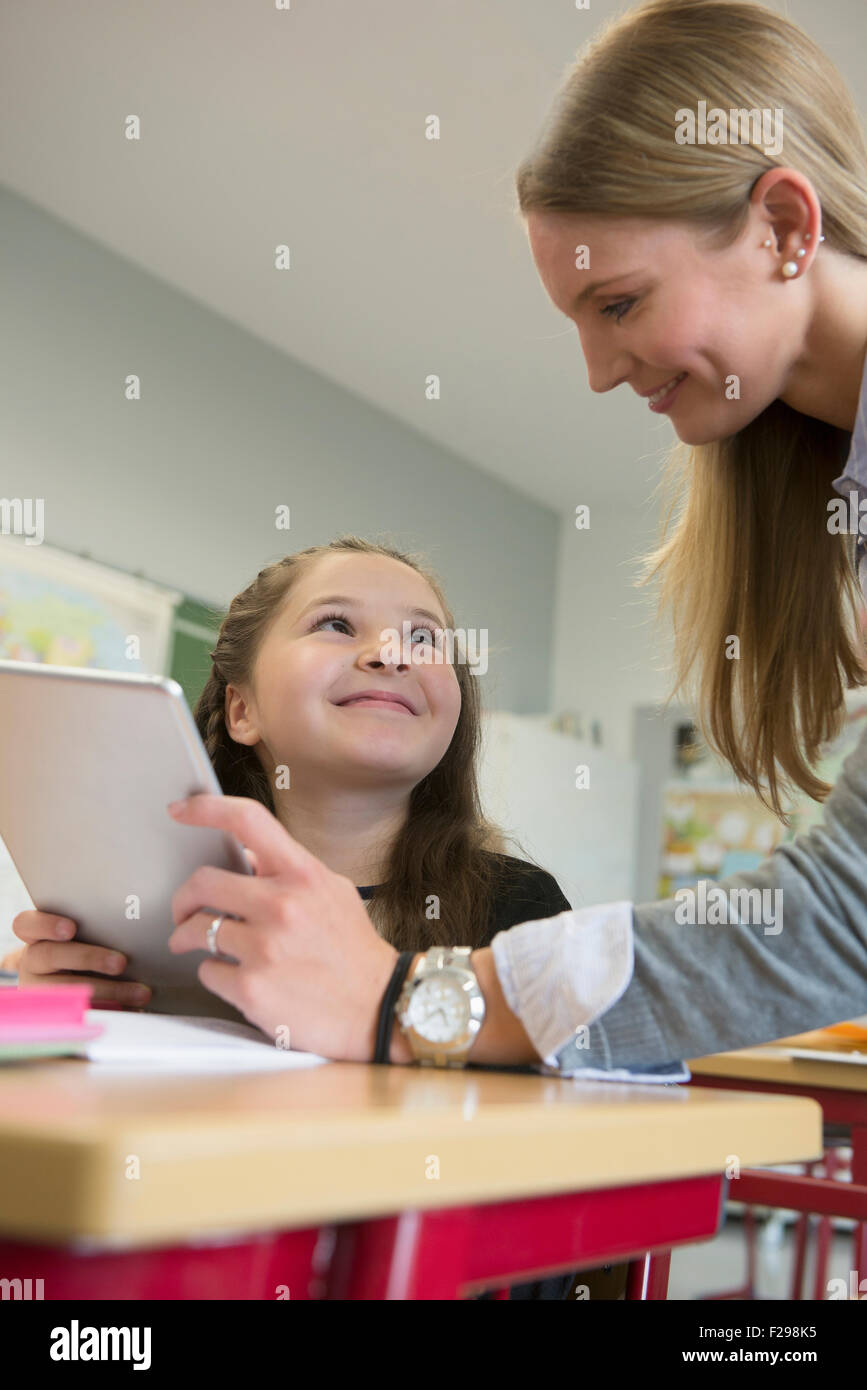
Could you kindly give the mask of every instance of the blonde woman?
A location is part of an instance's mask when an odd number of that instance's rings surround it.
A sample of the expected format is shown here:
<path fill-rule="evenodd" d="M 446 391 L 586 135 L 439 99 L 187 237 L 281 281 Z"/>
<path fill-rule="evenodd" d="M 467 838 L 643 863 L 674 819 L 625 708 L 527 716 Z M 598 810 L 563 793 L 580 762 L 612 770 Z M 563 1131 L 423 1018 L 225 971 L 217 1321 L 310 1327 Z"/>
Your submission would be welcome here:
<path fill-rule="evenodd" d="M 400 949 L 374 931 L 350 877 L 331 871 L 253 799 L 196 797 L 173 812 L 182 823 L 222 826 L 256 853 L 257 877 L 226 876 L 219 907 L 244 921 L 212 919 L 213 886 L 192 878 L 175 895 L 173 950 L 219 949 L 233 959 L 204 961 L 202 982 L 269 1034 L 289 1022 L 294 1046 L 343 1059 L 534 1064 L 570 1076 L 587 1066 L 652 1065 L 770 1039 L 867 1012 L 867 736 L 862 738 L 831 794 L 814 772 L 821 744 L 840 727 L 846 689 L 866 680 L 864 643 L 857 630 L 858 562 L 867 588 L 867 379 L 867 146 L 852 100 L 833 65 L 800 28 L 761 6 L 728 0 L 650 0 L 603 29 L 565 78 L 540 144 L 517 172 L 518 201 L 544 290 L 577 328 L 592 390 L 634 389 L 670 418 L 678 438 L 672 466 L 680 490 L 666 538 L 647 568 L 661 580 L 662 609 L 673 614 L 680 688 L 691 681 L 704 733 L 742 779 L 780 813 L 791 787 L 825 801 L 823 823 L 723 888 L 782 892 L 783 930 L 768 934 L 761 924 L 679 925 L 676 900 L 637 906 L 626 901 L 520 922 L 456 961 Z M 783 113 L 783 145 L 768 131 L 725 143 L 689 138 L 688 111 Z M 834 531 L 828 504 L 842 501 L 864 527 Z M 740 658 L 729 660 L 731 635 L 739 640 Z"/>

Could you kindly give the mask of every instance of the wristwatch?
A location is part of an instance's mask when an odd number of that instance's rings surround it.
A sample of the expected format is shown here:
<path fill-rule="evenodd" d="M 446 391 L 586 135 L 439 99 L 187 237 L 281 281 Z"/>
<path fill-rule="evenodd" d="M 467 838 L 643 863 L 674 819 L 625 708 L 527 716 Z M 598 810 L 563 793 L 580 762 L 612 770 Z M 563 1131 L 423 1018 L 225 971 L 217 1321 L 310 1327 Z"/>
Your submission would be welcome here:
<path fill-rule="evenodd" d="M 422 1064 L 443 1067 L 463 1067 L 485 1016 L 485 1002 L 470 959 L 472 948 L 434 946 L 419 958 L 405 983 L 395 1008 L 396 1017 L 416 1060 Z"/>

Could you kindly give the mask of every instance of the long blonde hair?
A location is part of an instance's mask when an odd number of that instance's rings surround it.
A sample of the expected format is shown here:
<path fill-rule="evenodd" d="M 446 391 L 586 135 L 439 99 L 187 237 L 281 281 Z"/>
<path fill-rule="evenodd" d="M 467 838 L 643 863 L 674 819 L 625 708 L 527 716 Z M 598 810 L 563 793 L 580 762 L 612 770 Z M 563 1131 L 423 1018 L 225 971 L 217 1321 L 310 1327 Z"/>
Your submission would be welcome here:
<path fill-rule="evenodd" d="M 662 482 L 667 499 L 659 545 L 645 557 L 639 587 L 659 574 L 659 615 L 671 617 L 675 640 L 675 694 L 688 688 L 706 741 L 784 822 L 783 796 L 796 788 L 821 801 L 831 788 L 812 771 L 824 745 L 842 727 L 846 688 L 867 684 L 867 668 L 856 618 L 860 601 L 852 536 L 829 534 L 827 505 L 833 480 L 844 471 L 850 433 L 793 410 L 778 398 L 737 434 L 705 445 L 674 444 Z M 744 230 L 754 183 L 777 162 L 757 144 L 676 144 L 672 116 L 680 107 L 695 110 L 699 101 L 728 110 L 785 108 L 786 162 L 809 178 L 821 203 L 826 249 L 867 261 L 867 148 L 855 105 L 836 67 L 800 27 L 761 6 L 739 0 L 648 0 L 602 28 L 568 71 L 538 145 L 516 174 L 519 209 L 678 221 L 696 227 L 716 250 L 730 246 Z M 740 660 L 728 659 L 725 642 L 734 633 L 740 640 Z"/>
<path fill-rule="evenodd" d="M 411 792 L 408 816 L 391 850 L 386 880 L 370 902 L 370 916 L 383 937 L 400 949 L 420 950 L 457 941 L 476 947 L 487 944 L 493 892 L 522 871 L 504 859 L 497 865 L 491 853 L 504 853 L 503 835 L 482 813 L 477 782 L 477 763 L 481 734 L 481 706 L 478 680 L 466 662 L 454 663 L 461 696 L 460 713 L 452 740 L 442 759 Z M 454 628 L 454 619 L 438 581 L 415 556 L 353 536 L 342 536 L 327 544 L 306 548 L 267 566 L 232 601 L 220 627 L 209 676 L 196 705 L 194 717 L 224 794 L 256 798 L 275 814 L 272 784 L 253 748 L 231 739 L 225 718 L 226 685 L 240 686 L 249 683 L 260 645 L 294 583 L 321 557 L 344 552 L 385 556 L 409 566 L 425 577 L 443 607 L 447 628 Z"/>

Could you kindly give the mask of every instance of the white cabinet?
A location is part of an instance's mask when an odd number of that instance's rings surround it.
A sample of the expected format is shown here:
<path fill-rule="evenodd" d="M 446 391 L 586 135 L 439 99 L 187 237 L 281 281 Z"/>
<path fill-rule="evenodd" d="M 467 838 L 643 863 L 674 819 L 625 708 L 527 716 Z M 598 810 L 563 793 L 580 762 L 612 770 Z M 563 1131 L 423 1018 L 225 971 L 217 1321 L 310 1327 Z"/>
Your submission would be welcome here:
<path fill-rule="evenodd" d="M 480 790 L 484 811 L 507 835 L 516 837 L 529 857 L 555 876 L 573 907 L 633 898 L 637 821 L 638 768 L 634 762 L 619 757 L 605 749 L 550 729 L 543 718 L 495 712 L 484 717 L 484 750 L 480 765 Z M 576 768 L 586 767 L 589 786 L 576 787 Z M 522 856 L 520 848 L 509 846 L 509 852 Z"/>

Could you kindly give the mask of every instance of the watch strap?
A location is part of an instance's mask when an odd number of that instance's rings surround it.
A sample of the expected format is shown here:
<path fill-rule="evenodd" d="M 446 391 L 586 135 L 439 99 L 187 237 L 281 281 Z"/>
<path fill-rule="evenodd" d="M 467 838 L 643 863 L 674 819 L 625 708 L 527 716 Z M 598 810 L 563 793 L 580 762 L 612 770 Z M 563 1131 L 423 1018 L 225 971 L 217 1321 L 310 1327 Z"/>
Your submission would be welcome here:
<path fill-rule="evenodd" d="M 408 950 L 400 953 L 380 1006 L 373 1063 L 388 1063 L 394 1018 L 394 1008 L 416 952 Z"/>

